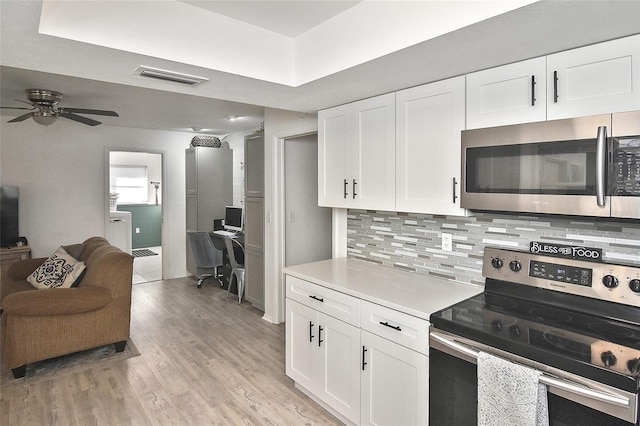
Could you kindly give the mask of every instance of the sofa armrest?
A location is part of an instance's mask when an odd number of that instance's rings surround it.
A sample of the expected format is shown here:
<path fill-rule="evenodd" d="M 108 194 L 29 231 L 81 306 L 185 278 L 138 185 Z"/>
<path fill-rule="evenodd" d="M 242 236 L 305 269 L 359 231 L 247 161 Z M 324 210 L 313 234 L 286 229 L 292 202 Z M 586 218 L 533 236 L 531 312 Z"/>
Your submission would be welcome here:
<path fill-rule="evenodd" d="M 10 265 L 8 269 L 8 273 L 10 278 L 16 281 L 24 280 L 30 275 L 41 265 L 48 259 L 46 258 L 33 258 L 31 259 L 27 259 L 21 260 Z"/>
<path fill-rule="evenodd" d="M 3 301 L 3 315 L 41 316 L 73 314 L 94 311 L 104 307 L 111 301 L 111 295 L 109 290 L 105 288 L 90 285 L 76 288 L 37 289 L 26 291 L 18 292 L 8 295 Z"/>

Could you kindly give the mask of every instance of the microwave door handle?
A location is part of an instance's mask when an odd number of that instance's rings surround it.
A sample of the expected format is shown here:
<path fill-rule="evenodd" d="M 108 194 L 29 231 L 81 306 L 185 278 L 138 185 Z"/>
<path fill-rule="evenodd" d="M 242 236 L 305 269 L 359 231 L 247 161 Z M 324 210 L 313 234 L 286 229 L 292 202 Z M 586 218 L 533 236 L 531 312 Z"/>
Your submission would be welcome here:
<path fill-rule="evenodd" d="M 606 152 L 607 130 L 606 126 L 599 126 L 598 128 L 596 146 L 596 191 L 597 205 L 601 207 L 605 206 L 605 185 L 606 179 L 605 175 L 606 163 Z"/>

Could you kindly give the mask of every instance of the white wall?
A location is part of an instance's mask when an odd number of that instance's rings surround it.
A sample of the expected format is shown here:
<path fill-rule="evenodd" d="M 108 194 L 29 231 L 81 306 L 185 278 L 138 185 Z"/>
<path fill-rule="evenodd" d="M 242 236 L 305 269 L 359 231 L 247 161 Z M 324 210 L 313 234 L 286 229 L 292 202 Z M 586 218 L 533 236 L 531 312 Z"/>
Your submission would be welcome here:
<path fill-rule="evenodd" d="M 169 236 L 165 239 L 164 278 L 185 277 L 185 179 L 184 150 L 188 147 L 193 134 L 187 133 L 149 130 L 101 125 L 90 127 L 66 120 L 60 120 L 48 127 L 38 125 L 30 120 L 20 123 L 7 124 L 4 116 L 0 126 L 0 184 L 5 185 L 15 185 L 20 187 L 20 233 L 27 237 L 32 248 L 34 257 L 49 256 L 59 245 L 78 242 L 95 235 L 105 235 L 105 216 L 109 206 L 106 196 L 105 168 L 108 161 L 105 147 L 120 150 L 134 149 L 138 150 L 163 151 L 166 171 L 163 193 L 166 206 L 163 227 L 163 235 Z"/>

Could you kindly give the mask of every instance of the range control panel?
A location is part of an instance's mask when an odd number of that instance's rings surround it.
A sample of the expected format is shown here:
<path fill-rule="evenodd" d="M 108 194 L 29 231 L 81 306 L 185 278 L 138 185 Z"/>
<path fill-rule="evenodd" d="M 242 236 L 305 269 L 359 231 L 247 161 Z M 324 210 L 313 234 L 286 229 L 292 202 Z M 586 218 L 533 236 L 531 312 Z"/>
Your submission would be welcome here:
<path fill-rule="evenodd" d="M 633 306 L 640 307 L 640 267 L 605 263 L 594 263 L 578 260 L 553 258 L 527 252 L 487 247 L 484 252 L 483 273 L 484 277 L 526 285 L 614 302 Z"/>
<path fill-rule="evenodd" d="M 591 287 L 593 270 L 590 268 L 582 268 L 547 262 L 531 260 L 529 264 L 529 276 L 538 278 L 542 278 L 559 282 Z"/>

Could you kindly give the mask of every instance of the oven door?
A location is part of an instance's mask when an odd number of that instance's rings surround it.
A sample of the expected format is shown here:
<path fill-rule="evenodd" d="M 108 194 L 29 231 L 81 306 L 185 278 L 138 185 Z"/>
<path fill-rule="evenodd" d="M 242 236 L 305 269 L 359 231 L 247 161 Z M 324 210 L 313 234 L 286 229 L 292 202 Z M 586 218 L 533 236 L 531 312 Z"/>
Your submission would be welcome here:
<path fill-rule="evenodd" d="M 548 391 L 548 404 L 550 425 L 561 426 L 577 425 L 586 426 L 618 425 L 623 426 L 638 425 L 637 404 L 637 395 L 589 380 L 485 345 L 438 330 L 431 327 L 429 343 L 430 347 L 429 409 L 430 425 L 452 425 L 461 426 L 477 424 L 477 371 L 476 362 L 479 350 L 531 367 L 542 372 L 540 382 L 546 384 Z"/>
<path fill-rule="evenodd" d="M 607 134 L 611 129 L 611 114 L 587 117 L 462 131 L 462 171 L 463 183 L 461 197 L 461 206 L 470 209 L 580 215 L 607 217 L 611 214 L 607 188 L 608 139 Z"/>

